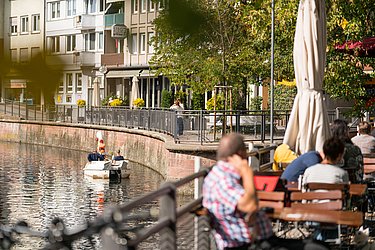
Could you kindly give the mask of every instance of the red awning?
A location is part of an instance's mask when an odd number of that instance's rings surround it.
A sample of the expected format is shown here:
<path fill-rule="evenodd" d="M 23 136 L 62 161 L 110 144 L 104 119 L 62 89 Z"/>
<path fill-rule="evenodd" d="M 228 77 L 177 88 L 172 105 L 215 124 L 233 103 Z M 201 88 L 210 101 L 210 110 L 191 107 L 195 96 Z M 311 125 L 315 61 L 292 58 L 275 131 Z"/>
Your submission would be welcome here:
<path fill-rule="evenodd" d="M 336 47 L 334 48 L 338 51 L 346 53 L 353 54 L 360 56 L 369 57 L 375 57 L 375 37 L 369 37 L 371 38 L 366 38 L 362 41 L 348 41 L 342 44 L 334 46 Z"/>

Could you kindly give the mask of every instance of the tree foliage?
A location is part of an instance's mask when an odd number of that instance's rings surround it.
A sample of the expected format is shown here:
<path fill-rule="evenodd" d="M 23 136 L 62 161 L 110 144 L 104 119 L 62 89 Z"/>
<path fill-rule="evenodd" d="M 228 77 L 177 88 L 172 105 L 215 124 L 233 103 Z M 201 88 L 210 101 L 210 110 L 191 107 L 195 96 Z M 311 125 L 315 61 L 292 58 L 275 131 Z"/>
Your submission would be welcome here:
<path fill-rule="evenodd" d="M 163 74 L 168 76 L 173 84 L 188 84 L 194 92 L 201 93 L 212 90 L 214 86 L 219 84 L 231 85 L 239 96 L 239 100 L 243 99 L 241 93 L 246 89 L 246 85 L 256 83 L 259 79 L 269 84 L 270 68 L 271 24 L 271 0 L 264 1 L 260 0 L 235 1 L 229 0 L 189 0 L 188 5 L 186 0 L 172 0 L 169 8 L 164 11 L 155 21 L 157 35 L 154 41 L 156 51 L 152 62 Z M 327 22 L 327 63 L 323 89 L 333 98 L 344 98 L 348 100 L 356 100 L 354 110 L 358 116 L 366 107 L 367 98 L 364 86 L 369 77 L 363 71 L 365 64 L 374 67 L 374 58 L 359 57 L 355 54 L 344 54 L 336 51 L 334 46 L 352 40 L 356 41 L 368 37 L 375 36 L 374 22 L 375 18 L 374 4 L 367 0 L 326 0 Z M 294 36 L 299 0 L 294 0 L 275 1 L 275 35 L 274 68 L 275 80 L 294 80 L 293 51 Z M 193 20 L 191 26 L 183 19 Z M 189 13 L 190 18 L 185 14 Z"/>

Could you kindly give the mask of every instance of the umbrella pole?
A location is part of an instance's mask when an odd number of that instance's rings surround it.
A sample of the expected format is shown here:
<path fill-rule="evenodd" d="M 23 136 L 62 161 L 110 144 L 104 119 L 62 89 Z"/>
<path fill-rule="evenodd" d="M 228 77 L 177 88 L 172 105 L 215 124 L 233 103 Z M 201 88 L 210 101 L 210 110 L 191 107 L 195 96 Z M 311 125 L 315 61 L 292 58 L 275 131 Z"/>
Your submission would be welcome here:
<path fill-rule="evenodd" d="M 271 72 L 270 91 L 270 96 L 271 94 L 270 101 L 270 143 L 273 143 L 273 131 L 274 113 L 274 21 L 275 17 L 274 16 L 275 12 L 274 9 L 275 5 L 274 0 L 272 0 L 271 5 Z"/>

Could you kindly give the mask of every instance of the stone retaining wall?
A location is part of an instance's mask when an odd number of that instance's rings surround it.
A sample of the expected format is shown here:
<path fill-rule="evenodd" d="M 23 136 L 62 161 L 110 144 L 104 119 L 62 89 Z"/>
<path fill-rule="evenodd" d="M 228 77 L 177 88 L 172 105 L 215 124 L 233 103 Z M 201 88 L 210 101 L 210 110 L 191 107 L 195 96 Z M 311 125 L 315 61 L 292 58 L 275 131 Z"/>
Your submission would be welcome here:
<path fill-rule="evenodd" d="M 6 120 L 0 120 L 0 140 L 5 141 L 27 143 L 65 148 L 85 151 L 89 152 L 96 148 L 96 133 L 101 130 L 105 140 L 107 152 L 114 152 L 120 148 L 126 158 L 132 161 L 146 166 L 158 172 L 168 181 L 173 181 L 194 173 L 194 160 L 195 156 L 201 156 L 201 166 L 209 166 L 214 163 L 216 147 L 205 147 L 198 145 L 191 145 L 175 144 L 170 136 L 154 132 L 106 126 L 98 126 L 82 124 L 71 124 L 48 122 L 40 122 L 13 120 Z"/>

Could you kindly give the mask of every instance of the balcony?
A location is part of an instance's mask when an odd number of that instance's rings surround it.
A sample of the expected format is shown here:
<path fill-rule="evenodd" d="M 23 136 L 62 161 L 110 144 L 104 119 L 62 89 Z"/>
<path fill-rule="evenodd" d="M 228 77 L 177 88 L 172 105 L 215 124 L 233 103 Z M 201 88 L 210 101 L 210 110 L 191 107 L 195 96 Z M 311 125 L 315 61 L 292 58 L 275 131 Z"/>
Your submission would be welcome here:
<path fill-rule="evenodd" d="M 89 15 L 84 14 L 76 16 L 75 17 L 73 20 L 74 23 L 73 24 L 76 29 L 86 30 L 89 29 L 93 29 L 96 27 L 95 16 L 93 15 Z"/>
<path fill-rule="evenodd" d="M 101 57 L 101 64 L 104 65 L 110 66 L 111 65 L 124 65 L 124 53 L 108 53 L 106 54 L 102 54 Z"/>
<path fill-rule="evenodd" d="M 105 26 L 106 28 L 110 28 L 113 24 L 124 24 L 124 13 L 119 13 L 115 14 L 108 14 L 104 15 L 104 20 Z"/>
<path fill-rule="evenodd" d="M 81 51 L 80 54 L 80 60 L 81 66 L 95 66 L 96 61 L 95 58 L 95 52 L 83 51 Z"/>

